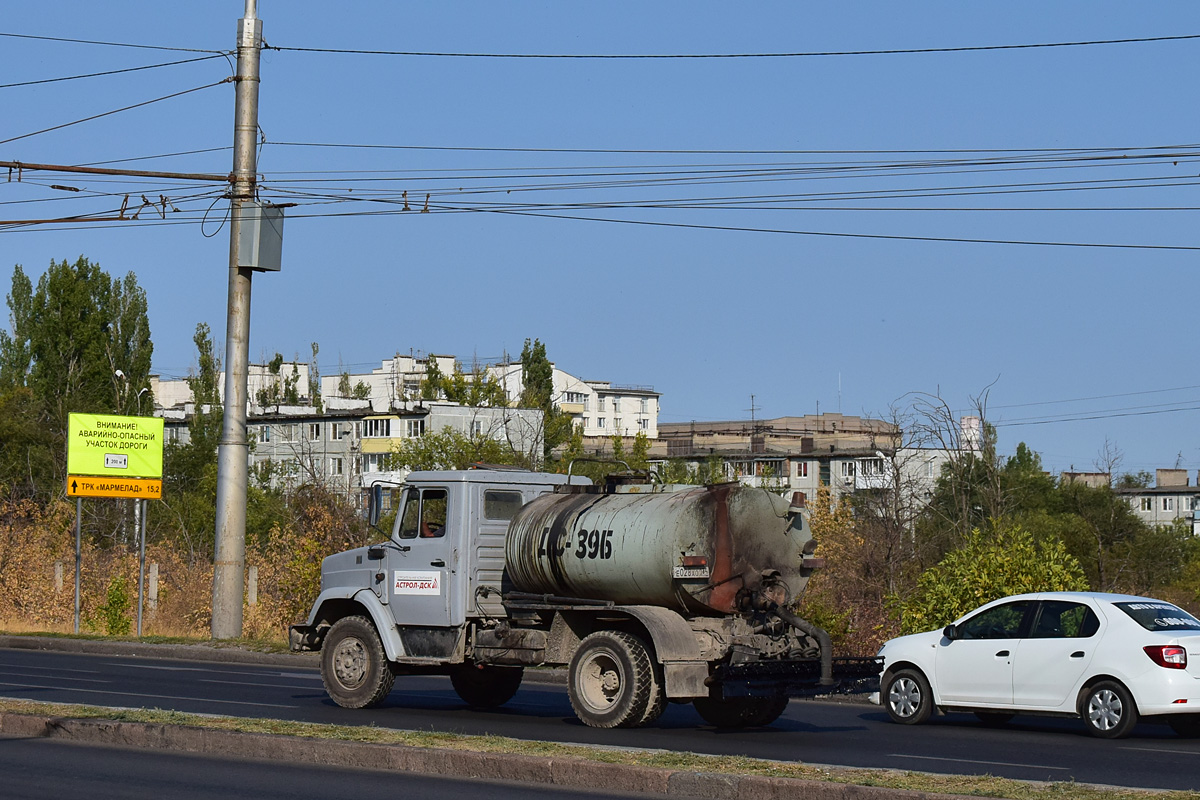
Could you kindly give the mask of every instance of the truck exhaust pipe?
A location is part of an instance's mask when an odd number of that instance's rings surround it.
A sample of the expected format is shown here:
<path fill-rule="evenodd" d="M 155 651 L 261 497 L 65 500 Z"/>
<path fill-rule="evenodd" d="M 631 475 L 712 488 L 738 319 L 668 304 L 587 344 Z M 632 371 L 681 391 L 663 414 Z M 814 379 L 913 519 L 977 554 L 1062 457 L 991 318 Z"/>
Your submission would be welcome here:
<path fill-rule="evenodd" d="M 797 616 L 776 603 L 772 603 L 768 610 L 793 627 L 817 639 L 820 649 L 821 670 L 820 685 L 825 686 L 831 686 L 835 684 L 832 674 L 832 647 L 831 638 L 825 630 Z"/>

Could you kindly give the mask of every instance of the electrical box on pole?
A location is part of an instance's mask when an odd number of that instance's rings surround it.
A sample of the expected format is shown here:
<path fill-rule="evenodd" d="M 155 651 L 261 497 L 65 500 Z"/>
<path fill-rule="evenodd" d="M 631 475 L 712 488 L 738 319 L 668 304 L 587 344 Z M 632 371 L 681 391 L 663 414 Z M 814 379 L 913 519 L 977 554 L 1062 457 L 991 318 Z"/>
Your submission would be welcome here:
<path fill-rule="evenodd" d="M 238 267 L 247 268 L 260 271 L 281 271 L 284 211 L 282 207 L 253 200 L 247 200 L 239 207 L 240 223 L 238 250 Z"/>

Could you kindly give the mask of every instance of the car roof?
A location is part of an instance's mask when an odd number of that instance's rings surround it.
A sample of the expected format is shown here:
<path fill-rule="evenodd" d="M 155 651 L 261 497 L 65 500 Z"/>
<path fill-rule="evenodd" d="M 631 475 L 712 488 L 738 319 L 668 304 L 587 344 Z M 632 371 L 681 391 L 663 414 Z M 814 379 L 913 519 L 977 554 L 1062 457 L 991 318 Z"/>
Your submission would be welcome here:
<path fill-rule="evenodd" d="M 1016 600 L 1074 600 L 1078 601 L 1091 600 L 1110 603 L 1146 601 L 1159 602 L 1167 602 L 1150 597 L 1117 593 L 1069 591 L 1052 591 L 1046 592 L 1027 593 L 1000 598 L 991 603 L 997 603 Z"/>

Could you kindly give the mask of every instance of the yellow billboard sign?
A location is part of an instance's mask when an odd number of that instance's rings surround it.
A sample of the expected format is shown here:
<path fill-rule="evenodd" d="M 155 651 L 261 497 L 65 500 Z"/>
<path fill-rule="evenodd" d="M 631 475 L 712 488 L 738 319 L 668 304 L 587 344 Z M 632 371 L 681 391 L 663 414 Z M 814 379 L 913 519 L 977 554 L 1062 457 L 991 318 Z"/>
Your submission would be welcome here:
<path fill-rule="evenodd" d="M 68 473 L 75 476 L 98 476 L 128 478 L 162 478 L 164 427 L 163 418 L 71 413 L 69 417 L 68 436 Z"/>
<path fill-rule="evenodd" d="M 153 500 L 162 498 L 162 479 L 128 478 L 118 478 L 69 475 L 67 481 L 67 496 L 77 497 L 131 498 Z"/>

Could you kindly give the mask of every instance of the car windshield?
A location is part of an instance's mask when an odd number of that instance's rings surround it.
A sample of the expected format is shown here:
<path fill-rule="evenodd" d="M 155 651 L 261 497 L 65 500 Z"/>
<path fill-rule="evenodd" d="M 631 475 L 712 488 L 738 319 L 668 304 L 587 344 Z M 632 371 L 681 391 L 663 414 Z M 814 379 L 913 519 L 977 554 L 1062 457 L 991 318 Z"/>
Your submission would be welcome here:
<path fill-rule="evenodd" d="M 1200 621 L 1185 611 L 1169 603 L 1159 601 L 1115 602 L 1114 604 L 1145 629 L 1151 631 L 1200 630 Z"/>

